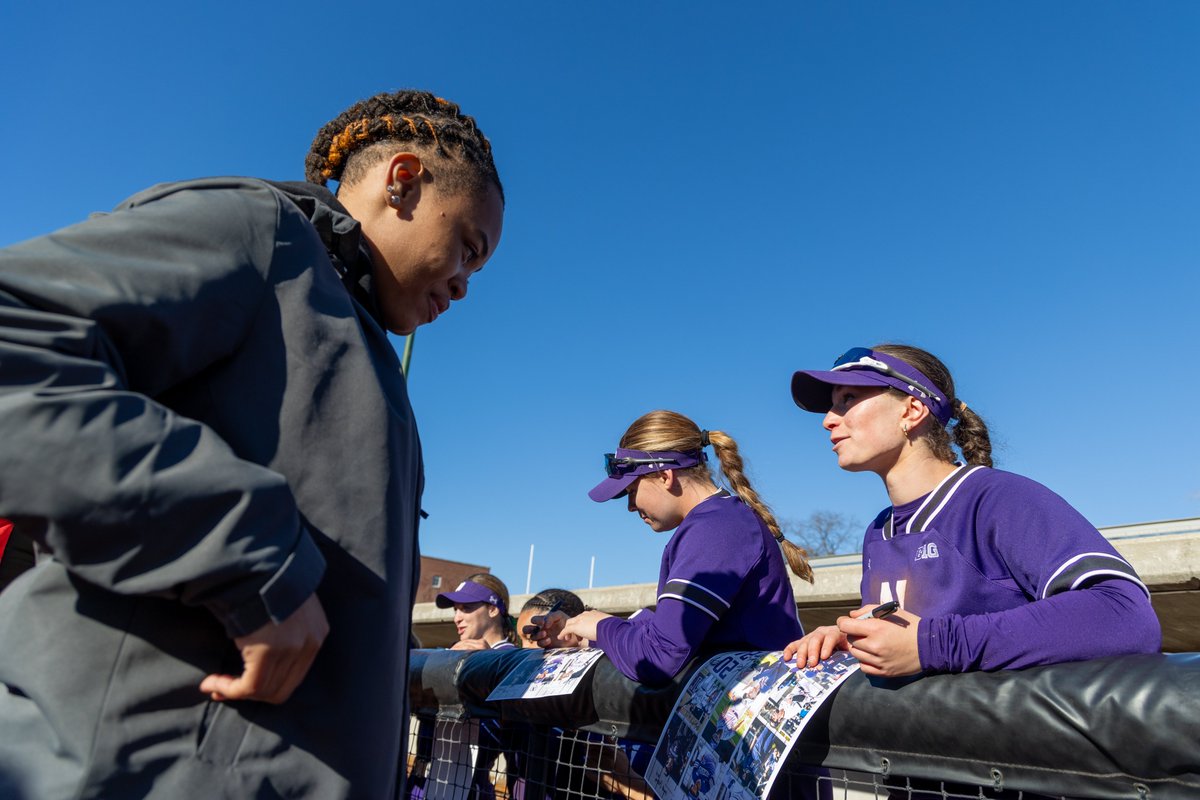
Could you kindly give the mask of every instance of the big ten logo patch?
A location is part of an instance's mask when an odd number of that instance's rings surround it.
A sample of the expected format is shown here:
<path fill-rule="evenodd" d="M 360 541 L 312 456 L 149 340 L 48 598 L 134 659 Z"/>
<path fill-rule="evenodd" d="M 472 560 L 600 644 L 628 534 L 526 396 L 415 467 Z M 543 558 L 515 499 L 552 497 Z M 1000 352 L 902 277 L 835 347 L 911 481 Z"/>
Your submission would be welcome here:
<path fill-rule="evenodd" d="M 939 557 L 939 553 L 937 545 L 933 541 L 919 546 L 914 560 L 934 559 Z"/>

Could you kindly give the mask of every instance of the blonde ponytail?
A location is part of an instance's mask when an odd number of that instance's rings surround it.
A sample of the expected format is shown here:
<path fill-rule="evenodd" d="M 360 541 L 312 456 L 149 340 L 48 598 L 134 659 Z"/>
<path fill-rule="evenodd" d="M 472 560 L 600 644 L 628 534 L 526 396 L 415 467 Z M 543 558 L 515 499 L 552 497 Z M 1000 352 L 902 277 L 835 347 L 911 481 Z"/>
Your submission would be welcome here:
<path fill-rule="evenodd" d="M 785 538 L 779 525 L 770 509 L 752 487 L 744 471 L 744 464 L 735 441 L 722 431 L 710 431 L 706 434 L 721 465 L 721 470 L 728 481 L 733 492 L 744 502 L 753 509 L 764 522 L 779 545 L 791 571 L 800 578 L 810 583 L 814 581 L 812 570 L 807 558 L 806 551 Z"/>

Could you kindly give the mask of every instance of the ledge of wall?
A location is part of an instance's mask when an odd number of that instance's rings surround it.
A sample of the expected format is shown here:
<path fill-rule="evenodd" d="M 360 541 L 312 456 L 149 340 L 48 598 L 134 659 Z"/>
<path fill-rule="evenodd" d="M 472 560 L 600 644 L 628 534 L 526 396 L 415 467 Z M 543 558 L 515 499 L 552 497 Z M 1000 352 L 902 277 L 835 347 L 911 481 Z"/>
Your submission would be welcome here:
<path fill-rule="evenodd" d="M 1099 529 L 1135 568 L 1150 589 L 1154 606 L 1163 626 L 1165 652 L 1200 652 L 1200 517 L 1105 528 Z M 814 559 L 812 563 L 816 580 L 812 585 L 792 577 L 792 582 L 801 621 L 806 630 L 833 623 L 837 617 L 858 606 L 861 565 L 859 553 Z M 647 583 L 574 590 L 588 606 L 624 616 L 655 604 L 656 584 Z M 414 629 L 425 647 L 447 646 L 457 640 L 452 622 L 453 610 L 438 609 L 433 603 L 420 603 L 414 607 Z M 521 594 L 512 596 L 513 609 L 519 609 L 531 595 Z"/>

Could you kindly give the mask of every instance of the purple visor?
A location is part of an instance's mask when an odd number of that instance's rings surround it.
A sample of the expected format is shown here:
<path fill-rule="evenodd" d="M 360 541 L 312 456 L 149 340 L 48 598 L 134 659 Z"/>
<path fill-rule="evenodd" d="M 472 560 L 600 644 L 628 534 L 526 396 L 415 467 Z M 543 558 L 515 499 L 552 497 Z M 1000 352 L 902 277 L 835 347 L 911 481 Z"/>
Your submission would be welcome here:
<path fill-rule="evenodd" d="M 495 592 L 482 584 L 464 580 L 453 592 L 446 592 L 438 594 L 434 600 L 438 608 L 448 608 L 458 604 L 465 604 L 479 602 L 485 603 L 498 607 L 502 615 L 507 613 L 503 602 Z"/>
<path fill-rule="evenodd" d="M 818 413 L 828 412 L 832 405 L 833 386 L 882 386 L 895 388 L 919 400 L 928 407 L 935 418 L 945 427 L 952 417 L 951 403 L 929 378 L 907 363 L 891 355 L 860 347 L 851 349 L 837 359 L 830 371 L 807 370 L 797 371 L 792 377 L 792 396 L 801 409 Z"/>
<path fill-rule="evenodd" d="M 646 451 L 618 448 L 616 452 L 605 454 L 605 469 L 608 477 L 588 492 L 590 498 L 596 502 L 603 502 L 620 497 L 640 476 L 668 469 L 684 469 L 696 466 L 708 460 L 703 451 L 684 452 L 670 451 Z"/>

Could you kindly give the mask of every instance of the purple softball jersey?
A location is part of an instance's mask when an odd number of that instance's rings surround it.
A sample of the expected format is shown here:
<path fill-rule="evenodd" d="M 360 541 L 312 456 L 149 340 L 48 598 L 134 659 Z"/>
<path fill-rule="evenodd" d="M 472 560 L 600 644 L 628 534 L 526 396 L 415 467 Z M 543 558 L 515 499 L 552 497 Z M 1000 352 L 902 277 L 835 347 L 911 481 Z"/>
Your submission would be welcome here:
<path fill-rule="evenodd" d="M 661 563 L 656 610 L 629 620 L 610 617 L 599 622 L 597 644 L 625 676 L 644 683 L 661 684 L 671 679 L 698 651 L 743 649 L 778 650 L 802 634 L 785 561 L 767 526 L 750 507 L 724 491 L 697 505 L 684 519 L 665 548 Z"/>
<path fill-rule="evenodd" d="M 961 466 L 929 495 L 881 513 L 865 533 L 861 594 L 865 605 L 897 599 L 903 608 L 922 618 L 917 632 L 922 669 L 936 673 L 1013 668 L 1136 652 L 1157 652 L 1162 634 L 1145 586 L 1134 570 L 1087 520 L 1057 495 L 1036 482 L 1014 474 L 978 466 Z"/>

